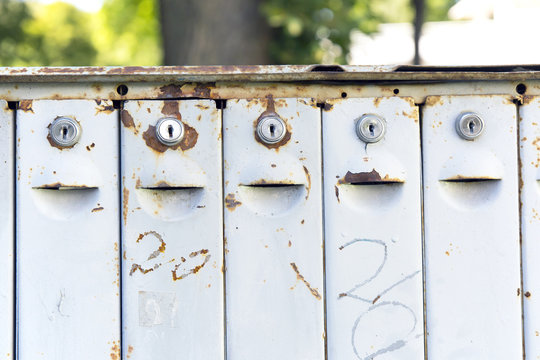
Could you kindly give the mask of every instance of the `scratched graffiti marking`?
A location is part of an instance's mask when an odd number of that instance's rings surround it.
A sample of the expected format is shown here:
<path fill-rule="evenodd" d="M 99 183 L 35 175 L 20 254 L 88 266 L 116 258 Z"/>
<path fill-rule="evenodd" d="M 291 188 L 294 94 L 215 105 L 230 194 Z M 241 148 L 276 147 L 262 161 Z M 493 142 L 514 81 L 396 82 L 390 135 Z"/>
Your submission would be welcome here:
<path fill-rule="evenodd" d="M 159 244 L 157 248 L 148 255 L 146 261 L 152 260 L 157 261 L 153 265 L 144 267 L 142 265 L 135 263 L 132 264 L 129 274 L 131 276 L 138 271 L 143 274 L 146 274 L 152 272 L 161 268 L 163 264 L 172 264 L 173 267 L 170 270 L 174 281 L 180 280 L 192 274 L 195 274 L 203 268 L 210 259 L 210 255 L 208 249 L 203 249 L 191 252 L 187 257 L 190 258 L 202 257 L 202 262 L 187 269 L 185 269 L 186 258 L 182 256 L 178 262 L 174 257 L 160 262 L 156 258 L 165 256 L 166 244 L 162 236 L 155 231 L 150 231 L 140 234 L 136 241 L 138 245 L 141 241 L 149 235 L 151 235 L 158 240 Z"/>
<path fill-rule="evenodd" d="M 361 360 L 369 360 L 383 354 L 397 350 L 405 346 L 411 337 L 418 324 L 418 320 L 414 311 L 406 305 L 398 301 L 383 301 L 382 299 L 393 289 L 418 275 L 421 271 L 419 270 L 405 276 L 384 289 L 378 292 L 378 295 L 373 298 L 361 295 L 361 289 L 377 279 L 387 264 L 388 256 L 388 246 L 384 241 L 372 239 L 355 239 L 339 247 L 339 250 L 343 250 L 350 246 L 357 244 L 374 244 L 383 248 L 382 256 L 379 265 L 373 273 L 364 280 L 346 291 L 339 294 L 338 299 L 348 297 L 369 305 L 368 309 L 363 312 L 355 319 L 351 333 L 351 344 L 356 357 Z M 395 308 L 403 310 L 410 315 L 411 324 L 410 331 L 402 338 L 398 338 L 394 333 L 394 339 L 387 344 L 378 348 L 363 349 L 359 349 L 355 341 L 358 335 L 357 333 L 367 316 L 377 312 L 384 313 L 384 309 Z M 360 295 L 357 293 L 360 289 Z"/>

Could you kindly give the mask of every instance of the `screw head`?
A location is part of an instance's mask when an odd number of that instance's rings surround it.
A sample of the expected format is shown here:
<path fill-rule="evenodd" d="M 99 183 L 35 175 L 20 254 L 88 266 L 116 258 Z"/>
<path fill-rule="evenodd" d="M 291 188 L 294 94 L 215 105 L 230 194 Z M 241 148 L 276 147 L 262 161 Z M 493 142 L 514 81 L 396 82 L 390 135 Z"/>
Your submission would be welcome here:
<path fill-rule="evenodd" d="M 61 147 L 70 147 L 74 145 L 79 141 L 82 131 L 79 123 L 74 119 L 67 117 L 59 117 L 53 121 L 49 129 L 49 133 L 50 137 L 55 144 Z"/>
<path fill-rule="evenodd" d="M 156 136 L 159 141 L 164 145 L 168 146 L 172 146 L 178 144 L 183 139 L 184 133 L 184 126 L 182 122 L 175 118 L 162 118 L 157 122 L 156 127 Z"/>
<path fill-rule="evenodd" d="M 358 137 L 363 141 L 367 143 L 375 143 L 379 141 L 384 137 L 386 130 L 386 124 L 384 119 L 374 114 L 365 114 L 356 121 L 356 132 Z"/>
<path fill-rule="evenodd" d="M 470 112 L 460 114 L 456 121 L 456 131 L 463 139 L 471 141 L 480 136 L 483 131 L 484 127 L 484 122 L 482 118 L 478 114 Z"/>
<path fill-rule="evenodd" d="M 286 133 L 286 125 L 282 119 L 275 115 L 264 117 L 258 122 L 256 132 L 257 130 L 257 134 L 262 141 L 268 144 L 273 144 L 277 143 L 283 139 Z"/>

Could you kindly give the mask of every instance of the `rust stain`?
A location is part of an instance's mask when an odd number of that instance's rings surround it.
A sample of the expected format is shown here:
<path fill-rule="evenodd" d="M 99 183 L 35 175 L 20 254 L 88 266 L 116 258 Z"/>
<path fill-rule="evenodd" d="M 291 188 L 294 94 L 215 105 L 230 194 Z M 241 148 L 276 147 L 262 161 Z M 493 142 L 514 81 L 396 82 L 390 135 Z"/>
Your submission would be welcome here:
<path fill-rule="evenodd" d="M 286 144 L 290 141 L 291 137 L 291 129 L 288 123 L 284 121 L 286 126 L 286 132 L 282 140 L 274 144 L 268 144 L 261 140 L 258 135 L 256 129 L 259 122 L 262 118 L 269 116 L 275 116 L 279 117 L 275 110 L 275 102 L 272 95 L 266 95 L 266 110 L 255 120 L 253 125 L 254 127 L 254 135 L 257 142 L 269 149 L 275 149 L 276 151 L 282 146 Z"/>
<path fill-rule="evenodd" d="M 182 118 L 179 109 L 179 105 L 180 105 L 179 101 L 173 100 L 167 100 L 169 101 L 164 101 L 163 104 L 162 111 L 161 109 L 162 114 L 170 116 L 175 116 L 179 121 Z"/>
<path fill-rule="evenodd" d="M 206 98 L 211 98 L 211 94 L 212 88 L 215 88 L 215 83 L 209 83 L 207 84 L 197 84 L 194 89 L 193 93 L 195 97 Z"/>
<path fill-rule="evenodd" d="M 236 200 L 235 197 L 235 195 L 231 193 L 230 193 L 226 196 L 225 201 L 225 205 L 229 211 L 233 211 L 239 206 L 242 204 L 241 202 Z"/>
<path fill-rule="evenodd" d="M 375 107 L 377 107 L 378 108 L 383 98 L 381 97 L 377 97 L 379 98 L 375 98 L 373 102 Z"/>
<path fill-rule="evenodd" d="M 210 259 L 211 257 L 208 250 L 206 249 L 201 249 L 201 250 L 194 252 L 190 253 L 188 257 L 193 258 L 200 255 L 204 256 L 204 260 L 201 264 L 194 267 L 186 272 L 182 274 L 178 275 L 177 272 L 181 264 L 176 265 L 174 270 L 172 270 L 172 277 L 174 281 L 180 280 L 192 274 L 195 274 L 201 270 L 206 264 Z"/>
<path fill-rule="evenodd" d="M 113 344 L 111 348 L 111 355 L 110 353 L 111 360 L 119 360 L 120 358 L 120 352 L 119 341 L 113 341 Z"/>
<path fill-rule="evenodd" d="M 388 174 L 383 177 L 374 169 L 370 172 L 365 172 L 353 173 L 348 171 L 344 177 L 338 180 L 338 184 L 357 184 L 390 183 L 400 183 L 404 180 L 396 178 L 391 178 Z"/>
<path fill-rule="evenodd" d="M 307 183 L 307 193 L 305 199 L 307 200 L 310 194 L 311 186 L 311 179 L 310 174 L 306 166 L 303 166 L 304 171 L 306 175 Z"/>
<path fill-rule="evenodd" d="M 337 185 L 334 186 L 335 190 L 335 195 L 337 199 L 338 203 L 340 203 L 339 192 L 339 187 L 338 189 Z"/>
<path fill-rule="evenodd" d="M 25 112 L 29 112 L 34 113 L 33 109 L 32 108 L 33 101 L 31 100 L 21 100 L 19 103 L 19 109 Z"/>
<path fill-rule="evenodd" d="M 428 106 L 443 105 L 443 101 L 441 96 L 428 96 L 426 99 L 425 105 Z"/>
<path fill-rule="evenodd" d="M 101 207 L 97 207 L 93 209 L 92 210 L 91 212 L 93 213 L 96 212 L 101 211 L 105 208 Z"/>
<path fill-rule="evenodd" d="M 171 98 L 173 98 L 182 97 L 183 93 L 182 92 L 181 86 L 176 84 L 171 84 L 160 87 L 159 92 L 160 96 Z"/>
<path fill-rule="evenodd" d="M 340 299 L 347 296 L 347 294 L 345 293 L 341 293 L 338 295 L 338 299 Z"/>
<path fill-rule="evenodd" d="M 103 112 L 107 114 L 109 114 L 115 111 L 115 109 L 113 105 L 111 104 L 112 105 L 101 104 L 101 100 L 97 99 L 99 100 L 96 100 L 97 105 L 96 110 L 96 115 L 101 112 Z"/>
<path fill-rule="evenodd" d="M 540 137 L 538 137 L 531 143 L 536 147 L 537 153 L 537 160 L 535 166 L 537 168 L 539 167 L 540 163 Z"/>
<path fill-rule="evenodd" d="M 131 344 L 130 346 L 129 344 L 126 356 L 127 360 L 128 359 L 130 358 L 133 352 L 134 348 Z"/>
<path fill-rule="evenodd" d="M 121 120 L 124 127 L 129 128 L 133 128 L 133 130 L 136 135 L 138 134 L 138 130 L 135 125 L 134 120 L 130 113 L 126 110 L 122 110 L 121 115 Z"/>
<path fill-rule="evenodd" d="M 531 293 L 528 291 L 524 293 L 524 296 L 527 298 L 531 297 Z"/>
<path fill-rule="evenodd" d="M 143 138 L 145 141 L 147 146 L 159 153 L 163 153 L 169 149 L 173 150 L 177 150 L 179 147 L 182 151 L 186 151 L 192 148 L 196 145 L 198 138 L 198 132 L 192 127 L 183 122 L 185 134 L 181 142 L 177 144 L 171 146 L 167 146 L 163 144 L 156 138 L 155 133 L 155 126 L 149 125 L 148 129 L 143 133 Z"/>
<path fill-rule="evenodd" d="M 527 95 L 523 96 L 521 96 L 521 104 L 524 105 L 530 104 L 534 100 L 535 96 Z"/>
<path fill-rule="evenodd" d="M 517 296 L 520 296 L 521 292 L 519 287 L 517 290 Z"/>
<path fill-rule="evenodd" d="M 321 300 L 321 296 L 319 293 L 317 289 L 311 287 L 309 283 L 299 271 L 297 265 L 293 262 L 294 263 L 290 263 L 290 265 L 296 274 L 297 279 L 303 282 L 312 294 L 316 299 Z"/>
<path fill-rule="evenodd" d="M 378 295 L 377 298 L 376 296 L 372 302 L 372 304 L 374 304 L 380 299 L 381 295 Z"/>
<path fill-rule="evenodd" d="M 127 223 L 128 208 L 129 196 L 129 190 L 125 187 L 124 186 L 123 193 L 123 213 L 124 225 L 128 224 Z"/>
<path fill-rule="evenodd" d="M 305 222 L 305 221 L 303 218 L 301 221 L 302 226 L 304 224 Z"/>
<path fill-rule="evenodd" d="M 86 147 L 87 151 L 91 151 L 91 149 L 95 147 L 95 143 L 93 143 L 87 146 Z"/>
<path fill-rule="evenodd" d="M 334 105 L 332 104 L 330 104 L 326 102 L 324 102 L 322 106 L 322 109 L 325 111 L 330 111 L 332 110 Z"/>
<path fill-rule="evenodd" d="M 197 104 L 194 106 L 202 110 L 206 110 L 210 109 L 210 107 L 206 105 L 198 104 Z"/>

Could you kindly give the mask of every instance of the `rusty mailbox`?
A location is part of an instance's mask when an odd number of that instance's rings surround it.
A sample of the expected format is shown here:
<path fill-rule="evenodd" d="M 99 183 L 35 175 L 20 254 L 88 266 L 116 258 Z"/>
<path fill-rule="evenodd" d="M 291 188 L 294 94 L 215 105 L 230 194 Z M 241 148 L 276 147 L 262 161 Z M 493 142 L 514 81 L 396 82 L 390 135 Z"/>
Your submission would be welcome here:
<path fill-rule="evenodd" d="M 59 68 L 0 68 L 0 359 L 212 359 L 231 360 L 252 359 L 535 359 L 540 356 L 539 256 L 540 66 L 439 68 L 407 66 L 314 66 Z"/>

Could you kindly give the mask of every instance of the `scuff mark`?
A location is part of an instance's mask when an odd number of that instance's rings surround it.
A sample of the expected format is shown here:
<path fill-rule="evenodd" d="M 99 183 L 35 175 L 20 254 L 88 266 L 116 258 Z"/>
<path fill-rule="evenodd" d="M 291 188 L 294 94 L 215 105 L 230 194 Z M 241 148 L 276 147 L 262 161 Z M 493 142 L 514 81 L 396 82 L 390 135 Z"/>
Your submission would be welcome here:
<path fill-rule="evenodd" d="M 233 211 L 239 206 L 242 205 L 242 202 L 236 200 L 235 198 L 235 194 L 231 193 L 227 195 L 225 199 L 225 205 L 228 210 L 232 212 Z"/>
<path fill-rule="evenodd" d="M 60 296 L 59 300 L 57 304 L 57 310 L 59 314 L 63 317 L 69 317 L 69 315 L 65 314 L 62 309 L 62 306 L 64 302 L 65 298 L 65 289 L 61 289 L 63 290 L 60 290 Z"/>
<path fill-rule="evenodd" d="M 296 274 L 297 279 L 303 282 L 309 290 L 314 297 L 319 300 L 322 298 L 317 289 L 311 287 L 310 283 L 309 283 L 299 271 L 297 266 L 293 261 L 290 265 Z"/>
<path fill-rule="evenodd" d="M 139 134 L 138 133 L 138 130 L 135 125 L 134 120 L 130 113 L 126 110 L 124 108 L 121 113 L 121 120 L 124 127 L 133 129 L 135 135 Z"/>

